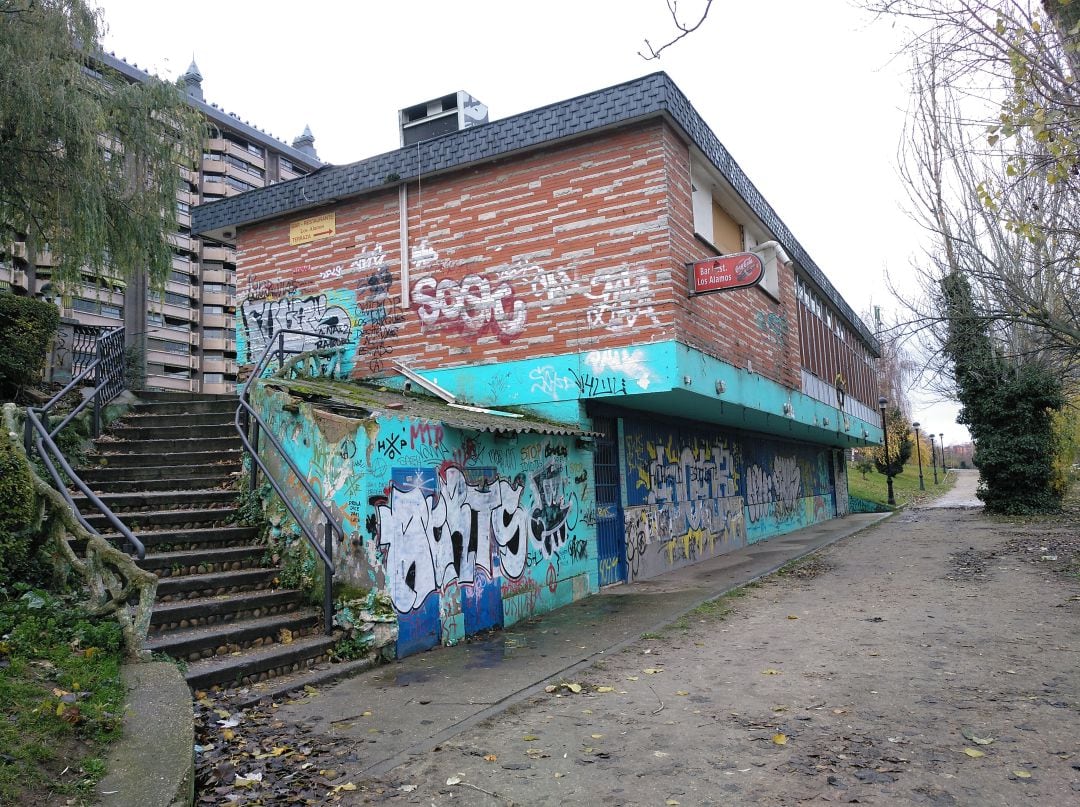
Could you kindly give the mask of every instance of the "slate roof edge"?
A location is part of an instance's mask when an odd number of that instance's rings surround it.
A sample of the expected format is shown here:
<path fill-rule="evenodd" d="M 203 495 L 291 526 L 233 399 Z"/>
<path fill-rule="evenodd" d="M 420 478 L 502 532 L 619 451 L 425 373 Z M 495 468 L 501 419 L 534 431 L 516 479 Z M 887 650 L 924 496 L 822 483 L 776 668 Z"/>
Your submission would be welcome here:
<path fill-rule="evenodd" d="M 680 90 L 666 73 L 661 71 L 460 131 L 451 133 L 345 165 L 327 166 L 299 178 L 192 208 L 192 232 L 196 235 L 252 224 L 311 209 L 378 190 L 393 188 L 404 182 L 533 149 L 656 116 L 674 122 L 703 153 L 843 317 L 850 322 L 877 357 L 881 355 L 878 341 L 815 263 Z"/>

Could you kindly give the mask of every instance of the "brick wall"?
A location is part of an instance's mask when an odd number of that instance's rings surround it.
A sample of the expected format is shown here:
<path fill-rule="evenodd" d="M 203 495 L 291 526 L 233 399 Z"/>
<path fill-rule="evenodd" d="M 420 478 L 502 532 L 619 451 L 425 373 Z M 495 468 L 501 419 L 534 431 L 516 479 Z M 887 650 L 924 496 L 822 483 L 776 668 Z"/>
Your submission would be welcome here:
<path fill-rule="evenodd" d="M 407 288 L 408 304 L 403 306 L 399 246 L 399 197 L 397 187 L 336 206 L 336 236 L 295 247 L 288 246 L 290 222 L 322 212 L 317 210 L 241 230 L 238 243 L 239 362 L 249 362 L 274 325 L 337 328 L 357 344 L 353 375 L 387 373 L 390 357 L 421 368 L 488 363 L 677 339 L 743 368 L 750 359 L 756 372 L 798 389 L 798 344 L 793 277 L 782 269 L 780 305 L 756 288 L 688 299 L 685 262 L 708 256 L 707 248 L 693 237 L 688 148 L 668 125 L 655 121 L 595 135 L 579 141 L 408 185 L 408 238 L 412 253 Z"/>

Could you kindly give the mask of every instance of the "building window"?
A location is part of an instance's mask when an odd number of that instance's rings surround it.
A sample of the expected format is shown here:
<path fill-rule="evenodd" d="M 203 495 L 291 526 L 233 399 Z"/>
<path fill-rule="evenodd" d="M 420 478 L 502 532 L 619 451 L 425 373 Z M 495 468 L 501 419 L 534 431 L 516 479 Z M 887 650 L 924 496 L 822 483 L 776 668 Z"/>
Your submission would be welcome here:
<path fill-rule="evenodd" d="M 114 305 L 84 298 L 74 298 L 72 302 L 73 310 L 85 313 L 97 315 L 110 318 L 121 319 L 123 315 L 123 310 L 121 306 Z"/>
<path fill-rule="evenodd" d="M 191 350 L 189 344 L 156 338 L 148 338 L 147 343 L 148 349 L 183 355 L 190 355 Z"/>

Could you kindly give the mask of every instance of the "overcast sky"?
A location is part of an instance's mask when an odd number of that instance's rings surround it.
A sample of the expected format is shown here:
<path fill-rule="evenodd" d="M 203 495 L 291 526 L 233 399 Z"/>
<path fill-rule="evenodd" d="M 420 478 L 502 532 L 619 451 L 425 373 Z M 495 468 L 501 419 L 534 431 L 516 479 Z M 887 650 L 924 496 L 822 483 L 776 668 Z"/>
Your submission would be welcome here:
<path fill-rule="evenodd" d="M 187 0 L 158 15 L 146 0 L 100 0 L 107 27 L 105 48 L 165 78 L 177 78 L 194 58 L 201 70 L 206 99 L 289 143 L 309 124 L 321 159 L 340 165 L 398 148 L 397 109 L 462 89 L 488 105 L 493 120 L 665 69 L 821 268 L 857 313 L 897 307 L 885 280 L 906 289 L 921 234 L 904 211 L 908 201 L 895 169 L 908 96 L 904 60 L 892 58 L 900 42 L 888 22 L 876 22 L 848 0 L 717 0 L 703 28 L 664 53 L 660 62 L 641 59 L 645 37 L 658 45 L 674 33 L 664 0 L 455 0 L 309 0 L 303 3 Z M 952 443 L 967 439 L 966 429 L 954 423 L 956 406 L 918 401 L 914 415 Z M 681 17 L 694 18 L 701 0 L 681 0 Z"/>

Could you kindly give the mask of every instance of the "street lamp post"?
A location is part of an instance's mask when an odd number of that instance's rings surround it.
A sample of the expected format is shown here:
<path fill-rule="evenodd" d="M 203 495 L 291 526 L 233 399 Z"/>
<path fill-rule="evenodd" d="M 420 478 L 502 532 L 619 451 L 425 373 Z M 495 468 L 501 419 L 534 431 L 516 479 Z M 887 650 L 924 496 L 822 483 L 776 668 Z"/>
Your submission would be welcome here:
<path fill-rule="evenodd" d="M 914 421 L 913 426 L 915 430 L 919 473 L 919 487 L 920 491 L 925 491 L 924 477 L 923 474 L 921 454 L 921 446 L 919 436 L 919 430 L 920 424 Z"/>
<path fill-rule="evenodd" d="M 936 452 L 934 446 L 934 439 L 935 435 L 930 431 L 929 436 L 931 446 L 932 458 L 932 462 L 935 486 L 938 485 L 938 479 L 936 463 Z"/>
<path fill-rule="evenodd" d="M 896 503 L 894 494 L 893 479 L 889 457 L 888 437 L 885 410 L 888 400 L 884 397 L 879 397 L 878 401 L 881 414 L 884 444 L 884 451 L 885 463 L 887 471 L 886 475 L 887 479 L 887 503 L 894 507 Z"/>
<path fill-rule="evenodd" d="M 941 454 L 942 472 L 943 478 L 946 474 L 946 469 L 947 471 L 946 463 L 944 445 L 944 437 L 943 433 L 939 433 L 939 446 Z"/>

